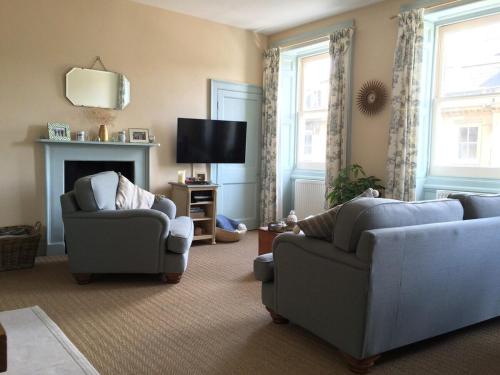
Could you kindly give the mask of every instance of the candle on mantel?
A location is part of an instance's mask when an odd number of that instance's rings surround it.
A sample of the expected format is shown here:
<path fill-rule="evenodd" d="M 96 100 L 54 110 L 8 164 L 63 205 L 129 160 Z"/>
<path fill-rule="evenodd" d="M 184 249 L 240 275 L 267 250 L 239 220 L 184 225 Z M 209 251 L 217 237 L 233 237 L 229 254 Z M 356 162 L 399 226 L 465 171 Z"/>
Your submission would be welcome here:
<path fill-rule="evenodd" d="M 178 173 L 178 183 L 182 183 L 183 184 L 185 183 L 186 175 L 186 171 L 184 170 L 179 170 Z"/>

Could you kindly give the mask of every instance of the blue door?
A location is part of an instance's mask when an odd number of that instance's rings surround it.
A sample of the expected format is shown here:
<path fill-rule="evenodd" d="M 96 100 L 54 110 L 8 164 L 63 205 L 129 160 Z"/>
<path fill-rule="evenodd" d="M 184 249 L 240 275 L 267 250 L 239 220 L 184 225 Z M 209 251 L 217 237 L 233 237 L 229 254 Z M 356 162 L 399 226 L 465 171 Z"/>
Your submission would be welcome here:
<path fill-rule="evenodd" d="M 260 181 L 260 155 L 261 149 L 260 142 L 262 89 L 256 86 L 211 80 L 211 118 L 220 120 L 247 121 L 246 150 L 245 164 L 211 164 L 211 180 L 219 185 L 217 208 L 217 212 L 243 223 L 250 229 L 256 229 L 259 223 Z"/>

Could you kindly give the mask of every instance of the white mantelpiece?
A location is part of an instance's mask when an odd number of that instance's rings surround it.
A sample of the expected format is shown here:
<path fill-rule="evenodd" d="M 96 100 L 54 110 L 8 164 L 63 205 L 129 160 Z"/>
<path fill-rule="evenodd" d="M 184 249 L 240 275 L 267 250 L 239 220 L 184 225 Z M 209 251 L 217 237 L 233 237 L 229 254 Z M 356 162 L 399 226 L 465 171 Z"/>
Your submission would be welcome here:
<path fill-rule="evenodd" d="M 63 141 L 54 141 L 46 139 L 36 141 L 44 146 L 45 162 L 45 207 L 47 234 L 47 255 L 57 255 L 65 253 L 64 238 L 64 231 L 61 214 L 60 197 L 64 192 L 64 169 L 65 161 L 130 161 L 134 163 L 134 182 L 139 186 L 145 189 L 149 189 L 150 148 L 160 145 L 147 143 L 91 142 Z"/>

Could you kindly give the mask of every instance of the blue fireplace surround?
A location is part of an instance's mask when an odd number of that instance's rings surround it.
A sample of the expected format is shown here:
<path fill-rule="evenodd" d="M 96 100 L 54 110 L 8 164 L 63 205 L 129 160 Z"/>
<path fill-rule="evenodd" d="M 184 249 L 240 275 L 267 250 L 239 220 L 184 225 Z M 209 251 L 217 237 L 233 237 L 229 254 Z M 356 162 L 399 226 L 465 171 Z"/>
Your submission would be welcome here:
<path fill-rule="evenodd" d="M 87 142 L 65 141 L 54 141 L 40 138 L 37 142 L 43 145 L 45 158 L 45 210 L 47 255 L 61 255 L 65 253 L 64 236 L 64 231 L 61 214 L 60 196 L 67 191 L 72 189 L 73 181 L 83 174 L 89 174 L 111 169 L 122 173 L 139 186 L 148 190 L 149 186 L 150 151 L 151 147 L 159 146 L 159 144 L 148 144 L 108 142 Z"/>

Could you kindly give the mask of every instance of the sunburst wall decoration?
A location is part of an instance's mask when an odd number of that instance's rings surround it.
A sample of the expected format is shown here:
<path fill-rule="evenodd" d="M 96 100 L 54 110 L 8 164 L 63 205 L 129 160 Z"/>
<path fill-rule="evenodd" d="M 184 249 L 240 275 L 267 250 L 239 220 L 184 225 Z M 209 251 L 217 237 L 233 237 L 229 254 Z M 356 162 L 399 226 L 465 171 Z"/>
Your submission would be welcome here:
<path fill-rule="evenodd" d="M 371 80 L 364 83 L 359 91 L 357 95 L 357 105 L 360 111 L 364 114 L 368 116 L 372 116 L 377 113 L 382 109 L 386 102 L 387 98 L 387 94 L 385 86 L 381 81 L 375 80 Z"/>

